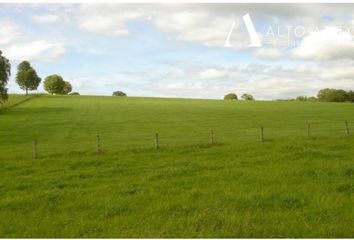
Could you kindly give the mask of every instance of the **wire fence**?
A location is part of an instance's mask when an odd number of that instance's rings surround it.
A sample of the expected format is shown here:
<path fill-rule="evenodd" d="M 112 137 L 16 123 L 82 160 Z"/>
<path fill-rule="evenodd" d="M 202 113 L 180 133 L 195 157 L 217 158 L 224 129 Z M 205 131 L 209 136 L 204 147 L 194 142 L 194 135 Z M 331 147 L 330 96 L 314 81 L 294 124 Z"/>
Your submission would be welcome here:
<path fill-rule="evenodd" d="M 85 132 L 81 131 L 77 132 L 74 130 L 64 137 L 58 137 L 47 135 L 30 138 L 28 135 L 19 141 L 12 141 L 11 130 L 6 134 L 1 134 L 3 138 L 10 139 L 9 141 L 0 142 L 0 158 L 30 158 L 37 159 L 43 157 L 57 155 L 75 154 L 79 155 L 88 153 L 102 155 L 113 152 L 136 150 L 153 149 L 158 150 L 162 148 L 166 149 L 191 146 L 223 144 L 237 144 L 241 142 L 246 142 L 253 143 L 257 142 L 262 143 L 269 141 L 273 142 L 278 140 L 293 139 L 302 139 L 341 138 L 351 136 L 351 125 L 349 121 L 331 121 L 333 122 L 310 123 L 305 123 L 301 125 L 286 126 L 285 124 L 278 124 L 278 126 L 271 126 L 263 125 L 246 128 L 226 126 L 222 126 L 201 130 L 201 128 L 193 129 L 187 129 L 179 131 L 172 129 L 173 131 L 167 129 L 151 131 L 144 130 L 136 131 L 115 132 L 108 129 L 103 130 L 97 129 Z"/>

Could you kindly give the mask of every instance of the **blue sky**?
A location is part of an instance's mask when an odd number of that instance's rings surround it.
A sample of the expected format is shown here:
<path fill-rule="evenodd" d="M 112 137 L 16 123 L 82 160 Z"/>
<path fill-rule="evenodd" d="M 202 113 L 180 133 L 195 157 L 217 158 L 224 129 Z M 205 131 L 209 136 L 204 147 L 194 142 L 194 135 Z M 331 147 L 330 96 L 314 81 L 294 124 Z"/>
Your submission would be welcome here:
<path fill-rule="evenodd" d="M 121 90 L 132 96 L 181 97 L 200 98 L 220 98 L 228 92 L 235 92 L 239 95 L 249 93 L 260 99 L 290 98 L 299 95 L 314 95 L 320 88 L 329 87 L 353 89 L 354 63 L 354 44 L 352 33 L 354 5 L 302 4 L 126 4 L 119 3 L 103 4 L 38 4 L 0 4 L 0 48 L 12 64 L 12 76 L 8 88 L 11 93 L 21 92 L 14 80 L 17 65 L 23 60 L 29 60 L 42 79 L 51 74 L 59 74 L 72 83 L 74 90 L 82 94 L 109 95 L 114 91 Z M 252 23 L 263 46 L 256 48 L 249 48 L 250 37 L 242 17 L 248 13 L 251 17 Z M 236 23 L 230 38 L 233 47 L 225 48 L 224 44 L 233 23 Z M 42 84 L 36 92 L 43 92 Z M 277 35 L 278 28 L 283 36 Z M 341 71 L 345 65 L 346 72 Z M 316 33 L 310 30 L 317 28 Z M 345 25 L 345 29 L 337 28 Z"/>

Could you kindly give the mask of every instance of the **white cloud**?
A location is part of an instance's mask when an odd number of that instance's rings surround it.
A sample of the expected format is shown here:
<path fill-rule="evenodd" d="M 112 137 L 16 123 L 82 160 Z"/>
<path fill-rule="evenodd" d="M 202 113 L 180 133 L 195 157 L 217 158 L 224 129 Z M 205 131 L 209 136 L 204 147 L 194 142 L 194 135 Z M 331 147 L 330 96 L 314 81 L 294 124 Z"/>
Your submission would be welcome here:
<path fill-rule="evenodd" d="M 221 69 L 209 68 L 196 73 L 195 76 L 196 79 L 204 80 L 217 79 L 221 79 L 229 77 L 228 76 L 228 72 L 223 69 Z"/>
<path fill-rule="evenodd" d="M 39 15 L 31 16 L 31 19 L 36 22 L 39 23 L 50 23 L 57 22 L 61 19 L 60 18 L 58 15 L 52 14 L 48 14 L 44 15 Z"/>
<path fill-rule="evenodd" d="M 303 39 L 302 43 L 297 47 L 293 51 L 293 55 L 296 57 L 305 59 L 320 60 L 346 59 L 344 58 L 353 59 L 354 57 L 354 43 L 352 35 L 348 32 L 335 27 L 326 27 L 325 29 L 315 32 L 311 33 Z"/>
<path fill-rule="evenodd" d="M 128 24 L 132 21 L 147 21 L 153 24 L 161 31 L 175 38 L 180 41 L 201 43 L 206 46 L 217 47 L 223 47 L 227 35 L 232 24 L 231 13 L 226 14 L 215 14 L 212 7 L 196 7 L 199 5 L 183 4 L 145 4 L 141 5 L 133 4 L 84 4 L 79 6 L 76 16 L 76 20 L 79 28 L 90 32 L 114 36 L 126 36 L 130 34 Z M 248 38 L 245 38 L 244 31 L 239 31 L 233 35 L 231 40 L 235 50 L 248 44 Z"/>
<path fill-rule="evenodd" d="M 7 44 L 13 41 L 19 37 L 21 36 L 21 34 L 19 30 L 17 25 L 15 23 L 8 21 L 0 21 L 0 45 L 3 44 Z"/>
<path fill-rule="evenodd" d="M 172 39 L 187 42 L 198 43 L 182 49 L 182 54 L 176 54 L 177 51 L 165 52 L 168 48 L 156 48 L 157 63 L 154 59 L 148 64 L 154 65 L 154 69 L 148 70 L 148 74 L 142 73 L 143 63 L 128 73 L 124 66 L 108 77 L 106 73 L 101 76 L 82 76 L 72 79 L 75 90 L 90 93 L 110 94 L 113 89 L 124 89 L 130 95 L 220 98 L 226 93 L 231 91 L 241 94 L 247 91 L 259 99 L 289 98 L 298 95 L 314 95 L 320 88 L 331 87 L 348 89 L 353 88 L 354 64 L 354 46 L 352 37 L 349 33 L 334 31 L 332 27 L 323 28 L 327 24 L 335 25 L 343 20 L 344 26 L 350 19 L 354 5 L 339 5 L 266 4 L 105 4 L 82 4 L 78 5 L 65 5 L 65 12 L 62 5 L 51 5 L 49 10 L 42 9 L 42 4 L 37 11 L 41 14 L 32 16 L 32 20 L 40 23 L 74 21 L 81 30 L 100 34 L 104 36 L 80 36 L 80 41 L 76 41 L 73 31 L 66 32 L 62 27 L 47 29 L 46 37 L 63 36 L 71 37 L 70 48 L 74 50 L 71 54 L 89 53 L 104 56 L 108 52 L 100 49 L 101 45 L 90 45 L 107 39 L 106 35 L 118 37 L 132 35 L 130 31 L 138 31 L 143 24 L 151 24 L 154 30 L 143 32 L 149 34 L 149 39 L 155 39 L 155 28 Z M 16 24 L 6 28 L 0 34 L 7 31 L 0 39 L 3 43 L 4 51 L 10 59 L 51 61 L 59 58 L 66 50 L 63 42 L 43 40 L 40 34 L 26 36 L 26 39 L 18 39 Z M 241 17 L 248 12 L 250 13 L 258 31 L 270 25 L 283 27 L 287 25 L 319 26 L 322 30 L 305 36 L 299 46 L 292 50 L 285 46 L 274 46 L 270 44 L 258 49 L 246 48 L 250 40 Z M 223 48 L 225 39 L 235 19 L 237 27 L 230 38 L 235 50 L 247 50 L 241 53 L 225 54 L 226 50 L 214 49 L 206 51 L 195 46 L 200 45 Z M 311 62 L 290 58 L 290 55 L 302 59 L 317 60 Z M 168 61 L 184 62 L 184 65 L 172 64 L 168 65 Z M 331 21 L 323 20 L 323 15 L 336 20 Z M 128 56 L 124 54 L 118 54 L 117 59 Z M 227 67 L 218 65 L 220 59 Z M 231 66 L 234 60 L 239 64 Z M 208 66 L 199 64 L 207 62 Z M 184 50 L 193 49 L 190 53 Z M 249 56 L 246 51 L 255 55 Z M 101 81 L 97 87 L 97 79 Z M 29 34 L 31 29 L 26 29 Z M 68 24 L 64 27 L 72 26 Z"/>
<path fill-rule="evenodd" d="M 277 48 L 259 48 L 254 51 L 254 53 L 257 55 L 266 58 L 272 58 L 270 59 L 280 58 L 283 54 L 281 49 Z"/>
<path fill-rule="evenodd" d="M 44 40 L 33 41 L 33 42 L 13 44 L 9 46 L 4 49 L 4 54 L 11 60 L 32 60 L 49 61 L 53 61 L 57 59 L 65 53 L 65 47 L 63 43 L 57 42 L 51 42 Z"/>
<path fill-rule="evenodd" d="M 223 47 L 232 23 L 230 16 L 223 16 L 215 15 L 211 12 L 203 10 L 198 10 L 192 11 L 187 8 L 177 11 L 165 12 L 164 14 L 160 14 L 154 17 L 153 21 L 156 26 L 162 31 L 169 34 L 175 34 L 178 40 L 188 42 L 199 42 L 206 46 L 215 47 Z M 239 48 L 239 46 L 246 46 L 244 35 L 239 32 L 238 34 L 234 34 L 232 40 L 233 48 Z"/>
<path fill-rule="evenodd" d="M 134 11 L 132 7 L 131 11 L 126 9 L 127 7 L 121 4 L 84 4 L 79 7 L 77 17 L 76 15 L 78 26 L 82 29 L 91 32 L 109 35 L 116 36 L 125 36 L 129 35 L 129 30 L 126 24 L 129 21 L 140 18 L 144 16 L 144 12 L 140 11 L 141 10 Z"/>

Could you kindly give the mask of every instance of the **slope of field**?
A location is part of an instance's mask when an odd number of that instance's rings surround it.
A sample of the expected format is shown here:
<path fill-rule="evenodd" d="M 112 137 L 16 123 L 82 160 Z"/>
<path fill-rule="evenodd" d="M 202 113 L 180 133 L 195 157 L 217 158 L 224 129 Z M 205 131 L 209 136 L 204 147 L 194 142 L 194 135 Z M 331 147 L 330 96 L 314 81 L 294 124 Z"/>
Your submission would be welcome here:
<path fill-rule="evenodd" d="M 350 128 L 354 119 L 354 104 L 303 102 L 241 102 L 205 100 L 65 96 L 41 96 L 0 113 L 0 237 L 239 237 L 354 237 L 353 223 L 354 219 L 354 137 L 345 135 L 344 121 L 348 119 Z M 32 139 L 38 139 L 38 159 L 32 159 Z M 95 154 L 97 133 L 101 136 L 102 155 Z M 159 132 L 161 149 L 154 150 L 154 135 Z M 215 145 L 209 144 L 209 133 L 212 128 L 215 134 Z M 261 124 L 264 128 L 265 143 L 261 143 L 259 138 Z M 307 138 L 307 123 L 311 123 L 310 139 Z"/>
<path fill-rule="evenodd" d="M 8 100 L 1 104 L 0 102 L 0 110 L 15 106 L 24 102 L 36 96 L 37 95 L 30 95 L 14 94 L 10 94 Z"/>

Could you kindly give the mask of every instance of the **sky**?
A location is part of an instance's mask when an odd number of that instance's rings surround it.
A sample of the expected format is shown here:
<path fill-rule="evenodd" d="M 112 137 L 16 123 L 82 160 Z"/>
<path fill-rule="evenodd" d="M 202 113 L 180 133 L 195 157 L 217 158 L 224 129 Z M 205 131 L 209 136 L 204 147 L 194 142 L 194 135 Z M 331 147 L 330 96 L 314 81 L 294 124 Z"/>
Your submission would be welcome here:
<path fill-rule="evenodd" d="M 38 3 L 34 4 L 0 3 L 0 49 L 12 64 L 12 74 L 8 87 L 10 93 L 22 93 L 15 81 L 16 67 L 22 60 L 29 60 L 42 79 L 51 74 L 58 74 L 71 83 L 75 92 L 91 95 L 111 95 L 113 91 L 123 90 L 129 96 L 172 97 L 219 99 L 229 92 L 252 94 L 256 99 L 282 99 L 293 98 L 299 95 L 314 96 L 322 88 L 339 88 L 347 90 L 354 89 L 354 4 L 295 4 L 201 3 L 130 3 L 90 3 L 72 4 Z M 36 92 L 45 92 L 41 84 Z"/>

